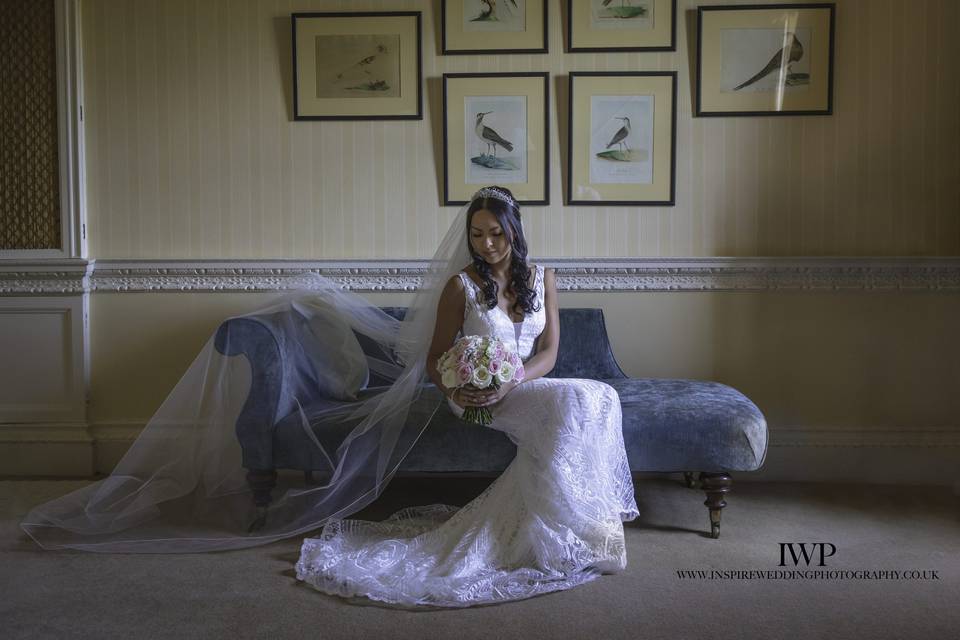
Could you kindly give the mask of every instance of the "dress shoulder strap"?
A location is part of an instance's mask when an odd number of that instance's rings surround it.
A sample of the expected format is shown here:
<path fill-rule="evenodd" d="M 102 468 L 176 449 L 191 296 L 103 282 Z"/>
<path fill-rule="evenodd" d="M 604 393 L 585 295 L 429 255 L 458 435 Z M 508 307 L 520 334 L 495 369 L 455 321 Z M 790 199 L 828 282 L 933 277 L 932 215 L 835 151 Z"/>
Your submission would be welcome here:
<path fill-rule="evenodd" d="M 463 283 L 465 289 L 473 290 L 477 288 L 476 284 L 473 281 L 464 271 L 459 271 L 458 275 Z"/>
<path fill-rule="evenodd" d="M 463 285 L 465 298 L 464 317 L 466 318 L 469 313 L 471 307 L 476 306 L 476 286 L 468 275 L 463 271 L 459 271 L 458 275 Z"/>

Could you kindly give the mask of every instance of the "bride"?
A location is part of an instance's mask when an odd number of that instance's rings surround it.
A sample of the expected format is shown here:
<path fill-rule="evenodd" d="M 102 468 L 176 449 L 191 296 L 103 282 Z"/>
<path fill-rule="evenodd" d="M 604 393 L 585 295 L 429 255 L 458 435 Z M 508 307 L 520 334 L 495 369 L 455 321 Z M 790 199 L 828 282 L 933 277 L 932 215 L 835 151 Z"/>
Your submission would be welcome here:
<path fill-rule="evenodd" d="M 622 435 L 620 400 L 612 386 L 594 380 L 542 378 L 554 367 L 560 337 L 555 285 L 552 270 L 529 266 L 518 206 L 508 189 L 491 187 L 480 190 L 469 205 L 466 218 L 472 262 L 448 281 L 441 295 L 426 370 L 458 416 L 468 405 L 490 407 L 494 422 L 488 427 L 504 432 L 517 446 L 518 454 L 501 476 L 464 508 L 435 505 L 402 509 L 383 522 L 348 520 L 327 523 L 319 537 L 304 540 L 296 576 L 322 591 L 343 596 L 359 596 L 394 604 L 457 607 L 519 599 L 567 588 L 626 568 L 623 522 L 638 516 Z M 527 373 L 522 383 L 508 382 L 497 389 L 445 388 L 436 369 L 437 360 L 453 343 L 459 331 L 466 335 L 491 335 L 517 347 Z"/>
<path fill-rule="evenodd" d="M 20 525 L 42 548 L 100 552 L 175 553 L 240 549 L 317 531 L 303 541 L 296 567 L 297 578 L 326 593 L 403 607 L 461 607 L 520 599 L 571 587 L 626 568 L 623 522 L 638 516 L 623 440 L 619 397 L 612 387 L 596 380 L 543 378 L 554 366 L 560 337 L 553 271 L 529 265 L 519 206 L 508 188 L 488 187 L 480 190 L 453 220 L 401 321 L 316 273 L 307 273 L 275 304 L 224 324 L 210 339 L 109 477 L 33 508 Z M 437 504 L 403 509 L 381 522 L 345 519 L 378 497 L 443 403 L 459 417 L 467 406 L 486 406 L 494 417 L 490 426 L 466 425 L 462 427 L 499 429 L 517 445 L 517 455 L 503 474 L 463 508 Z M 245 359 L 227 356 L 237 335 L 252 328 L 268 332 L 281 357 L 282 395 L 265 424 L 268 445 L 271 428 L 302 428 L 304 440 L 328 465 L 326 482 L 305 486 L 282 475 L 269 508 L 253 506 L 248 475 L 273 461 L 251 461 L 238 442 L 238 417 L 255 383 Z M 515 347 L 524 362 L 525 379 L 496 389 L 445 388 L 435 365 L 458 335 L 492 335 Z"/>

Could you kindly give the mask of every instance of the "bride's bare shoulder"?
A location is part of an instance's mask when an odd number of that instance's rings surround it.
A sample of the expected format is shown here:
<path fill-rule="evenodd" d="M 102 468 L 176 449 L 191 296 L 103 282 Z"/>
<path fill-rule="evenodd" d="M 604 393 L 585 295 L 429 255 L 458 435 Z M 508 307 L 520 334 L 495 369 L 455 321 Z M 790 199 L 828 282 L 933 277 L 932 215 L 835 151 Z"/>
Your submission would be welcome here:
<path fill-rule="evenodd" d="M 463 280 L 459 272 L 450 276 L 446 283 L 441 297 L 448 302 L 456 302 L 458 306 L 465 301 L 467 289 Z M 461 271 L 466 271 L 466 267 Z"/>
<path fill-rule="evenodd" d="M 462 280 L 459 276 L 459 272 L 450 276 L 447 281 L 445 287 L 445 291 L 458 291 L 463 292 L 464 288 Z"/>

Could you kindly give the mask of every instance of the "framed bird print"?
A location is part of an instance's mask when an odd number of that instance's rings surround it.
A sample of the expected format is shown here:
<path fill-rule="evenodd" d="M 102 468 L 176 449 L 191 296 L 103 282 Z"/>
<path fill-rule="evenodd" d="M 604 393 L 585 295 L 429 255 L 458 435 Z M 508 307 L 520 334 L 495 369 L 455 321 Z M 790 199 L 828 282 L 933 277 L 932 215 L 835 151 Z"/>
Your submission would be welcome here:
<path fill-rule="evenodd" d="M 672 51 L 676 50 L 676 0 L 567 0 L 567 44 L 569 52 L 617 52 Z"/>
<path fill-rule="evenodd" d="M 441 0 L 441 54 L 526 53 L 548 53 L 547 0 Z"/>
<path fill-rule="evenodd" d="M 655 72 L 571 72 L 569 80 L 569 110 L 567 144 L 567 200 L 569 205 L 628 206 L 673 206 L 675 198 L 675 167 L 677 71 Z"/>
<path fill-rule="evenodd" d="M 293 13 L 291 17 L 292 27 L 294 120 L 355 120 L 422 119 L 422 85 L 421 12 L 364 12 L 360 13 Z"/>
<path fill-rule="evenodd" d="M 702 6 L 698 8 L 697 35 L 696 116 L 821 115 L 831 115 L 833 94 L 834 4 L 778 4 L 766 5 Z"/>
<path fill-rule="evenodd" d="M 456 73 L 443 75 L 443 125 L 444 205 L 458 205 L 467 203 L 474 192 L 484 185 L 495 184 L 508 187 L 522 205 L 549 205 L 549 142 L 548 119 L 549 93 L 548 72 L 525 72 L 520 73 Z"/>

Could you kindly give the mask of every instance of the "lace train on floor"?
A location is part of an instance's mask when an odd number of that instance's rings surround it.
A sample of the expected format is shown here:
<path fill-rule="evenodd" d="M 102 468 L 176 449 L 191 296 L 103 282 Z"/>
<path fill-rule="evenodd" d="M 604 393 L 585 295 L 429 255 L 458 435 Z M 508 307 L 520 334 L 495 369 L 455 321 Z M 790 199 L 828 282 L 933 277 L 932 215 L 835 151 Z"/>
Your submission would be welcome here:
<path fill-rule="evenodd" d="M 638 516 L 622 435 L 620 401 L 613 387 L 595 380 L 538 378 L 521 384 L 491 409 L 495 420 L 489 427 L 463 424 L 461 428 L 494 428 L 505 432 L 518 446 L 518 454 L 502 475 L 463 508 L 439 504 L 404 508 L 380 523 L 349 519 L 328 523 L 317 537 L 304 540 L 296 568 L 297 578 L 326 593 L 347 597 L 362 596 L 380 602 L 406 606 L 460 607 L 521 599 L 572 587 L 627 567 L 622 522 Z"/>

